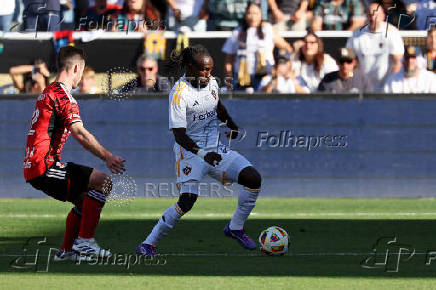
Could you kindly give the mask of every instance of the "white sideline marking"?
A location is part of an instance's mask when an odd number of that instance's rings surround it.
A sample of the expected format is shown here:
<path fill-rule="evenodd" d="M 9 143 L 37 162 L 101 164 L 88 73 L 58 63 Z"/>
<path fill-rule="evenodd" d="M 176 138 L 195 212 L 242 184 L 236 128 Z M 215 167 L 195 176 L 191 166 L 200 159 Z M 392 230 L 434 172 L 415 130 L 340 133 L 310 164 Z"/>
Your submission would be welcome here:
<path fill-rule="evenodd" d="M 266 256 L 265 254 L 259 253 L 170 253 L 166 254 L 164 253 L 160 256 L 189 257 L 255 257 Z M 373 256 L 375 252 L 359 252 L 332 252 L 328 253 L 288 253 L 283 256 L 299 257 L 303 257 L 307 256 L 309 257 L 338 256 Z M 0 254 L 0 257 L 14 257 L 21 256 L 24 254 Z M 429 253 L 414 253 L 414 255 L 426 255 Z M 398 255 L 398 253 L 389 253 L 389 255 Z M 379 256 L 385 256 L 385 253 L 380 253 Z M 409 253 L 401 253 L 401 255 L 409 255 Z M 47 257 L 49 255 L 42 255 L 42 254 L 38 256 Z M 33 257 L 37 255 L 27 255 L 29 257 Z"/>
<path fill-rule="evenodd" d="M 315 213 L 306 212 L 296 213 L 259 213 L 253 212 L 250 217 L 259 218 L 273 218 L 271 217 L 282 218 L 307 217 L 399 217 L 403 216 L 407 217 L 420 216 L 436 216 L 436 212 L 397 212 L 393 213 L 371 212 L 352 212 L 348 213 L 344 212 L 337 212 Z M 161 216 L 162 212 L 156 213 L 102 213 L 102 217 L 115 218 L 157 218 Z M 67 214 L 36 214 L 14 213 L 9 214 L 0 214 L 0 218 L 54 218 L 65 217 Z M 233 213 L 208 213 L 204 214 L 196 213 L 188 213 L 185 218 L 218 218 L 216 217 L 228 218 L 232 217 Z"/>

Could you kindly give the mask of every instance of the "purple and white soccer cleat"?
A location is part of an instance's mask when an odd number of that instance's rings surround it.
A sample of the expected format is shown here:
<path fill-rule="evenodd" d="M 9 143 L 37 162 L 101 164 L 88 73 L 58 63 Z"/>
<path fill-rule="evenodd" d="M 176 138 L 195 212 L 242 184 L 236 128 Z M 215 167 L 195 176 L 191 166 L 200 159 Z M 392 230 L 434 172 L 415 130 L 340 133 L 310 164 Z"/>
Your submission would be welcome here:
<path fill-rule="evenodd" d="M 256 243 L 246 234 L 244 229 L 238 230 L 232 230 L 229 228 L 229 224 L 227 224 L 224 229 L 223 231 L 226 236 L 231 238 L 236 239 L 243 248 L 251 250 L 255 250 L 257 247 Z"/>
<path fill-rule="evenodd" d="M 155 256 L 159 255 L 158 254 L 156 251 L 156 247 L 152 245 L 143 243 L 141 243 L 136 249 L 136 253 L 140 255 L 152 257 Z"/>

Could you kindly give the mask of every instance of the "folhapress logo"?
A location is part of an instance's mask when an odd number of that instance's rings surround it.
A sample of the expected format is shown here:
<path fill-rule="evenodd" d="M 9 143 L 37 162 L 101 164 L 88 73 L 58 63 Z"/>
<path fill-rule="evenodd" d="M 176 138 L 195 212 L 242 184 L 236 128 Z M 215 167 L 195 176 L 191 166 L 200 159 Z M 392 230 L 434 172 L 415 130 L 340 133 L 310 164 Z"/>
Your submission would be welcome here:
<path fill-rule="evenodd" d="M 58 249 L 50 246 L 47 242 L 47 237 L 32 237 L 27 239 L 22 248 L 22 254 L 16 257 L 11 261 L 9 265 L 11 269 L 18 270 L 32 270 L 36 272 L 48 272 L 50 264 L 51 259 L 55 254 Z"/>
<path fill-rule="evenodd" d="M 206 111 L 206 112 L 202 114 L 196 115 L 193 116 L 193 121 L 200 121 L 208 119 L 214 117 L 216 114 L 216 110 L 212 110 L 214 111 Z"/>
<path fill-rule="evenodd" d="M 399 272 L 399 268 L 400 264 L 409 261 L 415 254 L 415 248 L 410 245 L 406 244 L 398 243 L 396 237 L 382 237 L 377 240 L 372 249 L 373 253 L 368 257 L 364 260 L 361 263 L 362 268 L 371 269 L 384 269 L 385 272 Z"/>

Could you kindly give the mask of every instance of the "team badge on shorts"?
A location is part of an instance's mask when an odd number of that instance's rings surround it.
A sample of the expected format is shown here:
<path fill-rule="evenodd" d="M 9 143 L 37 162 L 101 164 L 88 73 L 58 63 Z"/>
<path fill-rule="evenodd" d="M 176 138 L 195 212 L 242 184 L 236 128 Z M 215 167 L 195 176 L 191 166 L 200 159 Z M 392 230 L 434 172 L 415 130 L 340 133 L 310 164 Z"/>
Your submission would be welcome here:
<path fill-rule="evenodd" d="M 183 172 L 185 175 L 189 175 L 191 173 L 192 169 L 193 168 L 189 165 L 187 165 L 183 168 Z"/>
<path fill-rule="evenodd" d="M 58 162 L 60 161 L 56 162 L 56 166 L 62 169 L 65 168 L 66 164 L 63 162 Z"/>

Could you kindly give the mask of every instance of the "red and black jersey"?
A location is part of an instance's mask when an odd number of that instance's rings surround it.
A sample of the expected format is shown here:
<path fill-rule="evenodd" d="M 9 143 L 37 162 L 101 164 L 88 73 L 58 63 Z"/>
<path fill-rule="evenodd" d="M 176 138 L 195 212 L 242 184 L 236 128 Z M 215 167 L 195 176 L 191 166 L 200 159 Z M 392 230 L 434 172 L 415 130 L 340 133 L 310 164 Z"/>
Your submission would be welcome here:
<path fill-rule="evenodd" d="M 76 122 L 81 122 L 81 119 L 77 102 L 67 90 L 64 84 L 57 82 L 53 82 L 47 87 L 37 99 L 36 106 L 32 117 L 30 129 L 27 135 L 27 140 L 24 163 L 24 176 L 27 181 L 40 176 L 44 174 L 49 167 L 56 161 L 60 161 L 62 149 L 67 139 L 71 133 L 69 129 L 71 125 Z"/>

